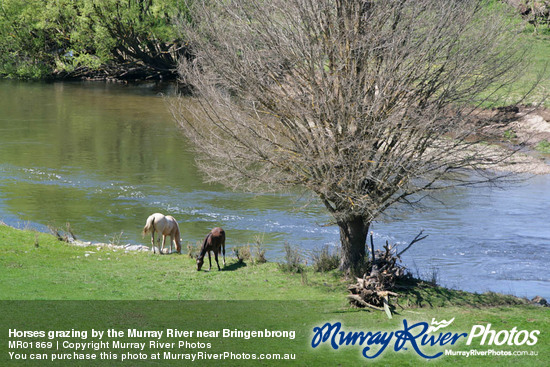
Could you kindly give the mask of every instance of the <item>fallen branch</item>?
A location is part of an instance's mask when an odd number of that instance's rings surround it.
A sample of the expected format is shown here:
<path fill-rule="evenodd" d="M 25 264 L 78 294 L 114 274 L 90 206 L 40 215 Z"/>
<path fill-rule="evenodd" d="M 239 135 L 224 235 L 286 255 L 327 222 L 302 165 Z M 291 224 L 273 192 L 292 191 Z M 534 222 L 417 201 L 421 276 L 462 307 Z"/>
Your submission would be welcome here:
<path fill-rule="evenodd" d="M 384 308 L 375 306 L 364 301 L 361 297 L 357 295 L 352 294 L 347 296 L 350 299 L 355 301 L 365 307 L 367 307 L 375 309 L 380 311 L 384 311 Z"/>
<path fill-rule="evenodd" d="M 372 260 L 372 264 L 374 264 L 376 263 L 374 247 L 373 237 L 373 233 L 371 230 L 370 235 L 371 248 Z"/>
<path fill-rule="evenodd" d="M 356 307 L 367 308 L 383 311 L 387 314 L 388 318 L 392 318 L 390 297 L 399 297 L 399 294 L 393 291 L 396 287 L 397 280 L 408 277 L 405 267 L 399 264 L 400 256 L 415 243 L 427 237 L 422 235 L 422 230 L 408 245 L 405 249 L 397 254 L 396 247 L 389 244 L 387 241 L 382 250 L 374 250 L 373 235 L 371 231 L 370 237 L 372 257 L 371 269 L 365 273 L 362 278 L 356 278 L 356 283 L 348 285 L 348 291 L 351 293 L 347 297 L 350 303 Z"/>
<path fill-rule="evenodd" d="M 414 238 L 406 248 L 397 254 L 398 259 L 405 251 L 406 251 L 415 243 L 420 241 L 428 237 L 428 235 L 426 235 L 422 237 L 419 237 L 422 235 L 423 231 L 424 230 L 421 230 L 418 235 Z"/>

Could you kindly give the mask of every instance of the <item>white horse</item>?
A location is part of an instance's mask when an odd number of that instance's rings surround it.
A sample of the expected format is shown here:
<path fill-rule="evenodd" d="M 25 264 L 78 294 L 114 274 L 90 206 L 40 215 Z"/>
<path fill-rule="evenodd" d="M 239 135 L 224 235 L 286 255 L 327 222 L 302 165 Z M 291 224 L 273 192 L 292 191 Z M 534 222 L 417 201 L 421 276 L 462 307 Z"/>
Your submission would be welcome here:
<path fill-rule="evenodd" d="M 144 235 L 150 232 L 151 236 L 152 249 L 155 254 L 155 231 L 159 233 L 159 237 L 157 242 L 160 242 L 160 235 L 162 235 L 162 250 L 159 243 L 159 252 L 161 255 L 165 245 L 166 236 L 170 236 L 170 254 L 172 251 L 172 243 L 175 243 L 176 252 L 180 254 L 181 250 L 180 233 L 178 224 L 174 217 L 170 216 L 166 216 L 160 213 L 154 213 L 148 217 L 145 227 L 143 229 L 143 235 Z"/>

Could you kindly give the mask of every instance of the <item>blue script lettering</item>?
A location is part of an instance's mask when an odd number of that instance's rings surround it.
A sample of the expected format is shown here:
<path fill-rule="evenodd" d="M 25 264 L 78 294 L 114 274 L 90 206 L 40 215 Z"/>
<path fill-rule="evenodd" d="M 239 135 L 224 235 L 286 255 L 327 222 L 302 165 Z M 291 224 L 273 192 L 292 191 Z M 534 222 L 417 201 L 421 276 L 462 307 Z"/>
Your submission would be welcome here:
<path fill-rule="evenodd" d="M 403 330 L 399 330 L 394 332 L 384 332 L 378 331 L 374 333 L 370 331 L 349 332 L 341 331 L 342 327 L 341 323 L 337 322 L 333 324 L 327 322 L 321 327 L 313 327 L 314 333 L 311 344 L 313 348 L 330 340 L 331 347 L 336 350 L 343 345 L 355 345 L 364 346 L 362 354 L 365 358 L 372 359 L 378 357 L 388 346 L 395 337 L 394 350 L 397 352 L 406 347 L 408 341 L 416 353 L 426 359 L 433 359 L 441 356 L 444 352 L 440 352 L 433 355 L 428 355 L 423 353 L 419 346 L 418 340 L 422 346 L 429 344 L 432 346 L 437 345 L 455 344 L 460 337 L 467 337 L 466 333 L 459 334 L 441 333 L 438 336 L 426 334 L 429 327 L 427 322 L 420 322 L 409 326 L 407 320 L 403 318 Z M 368 353 L 373 345 L 380 346 L 378 350 L 370 355 Z"/>
<path fill-rule="evenodd" d="M 363 345 L 366 341 L 367 346 L 363 349 L 363 355 L 367 358 L 374 358 L 382 353 L 392 340 L 394 333 L 380 332 L 373 333 L 371 332 L 347 332 L 340 331 L 341 327 L 340 321 L 333 324 L 327 322 L 321 327 L 313 327 L 314 334 L 311 345 L 314 349 L 321 343 L 327 342 L 330 338 L 331 347 L 336 350 L 343 345 Z M 370 356 L 367 353 L 370 349 L 369 345 L 383 345 L 374 355 Z"/>
<path fill-rule="evenodd" d="M 445 334 L 440 333 L 437 337 L 437 338 L 433 335 L 428 336 L 428 334 L 424 335 L 423 335 L 421 343 L 423 345 L 427 345 L 428 343 L 431 347 L 432 346 L 436 345 L 438 343 L 442 346 L 447 344 L 450 342 L 453 346 L 460 337 L 467 337 L 466 333 L 457 334 L 453 334 L 449 332 Z"/>
<path fill-rule="evenodd" d="M 322 328 L 316 327 L 312 330 L 316 333 L 315 334 L 312 340 L 312 347 L 315 348 L 322 342 L 326 342 L 331 335 L 334 329 L 334 335 L 331 341 L 331 345 L 334 349 L 338 349 L 338 345 L 335 341 L 335 337 L 341 327 L 341 323 L 339 321 L 333 325 L 327 322 Z"/>
<path fill-rule="evenodd" d="M 427 359 L 432 359 L 441 356 L 444 352 L 440 352 L 432 356 L 425 355 L 419 348 L 416 339 L 423 335 L 427 330 L 429 328 L 429 324 L 425 322 L 420 322 L 409 327 L 406 319 L 403 319 L 404 329 L 395 333 L 397 339 L 394 345 L 394 350 L 397 351 L 401 350 L 403 348 L 407 341 L 409 341 L 414 350 L 421 356 Z M 422 328 L 418 334 L 413 335 L 410 331 L 418 327 Z"/>
<path fill-rule="evenodd" d="M 369 332 L 372 336 L 366 345 L 379 344 L 384 345 L 376 353 L 370 356 L 366 353 L 371 349 L 368 346 L 363 349 L 362 355 L 366 358 L 372 359 L 378 356 L 384 351 L 391 341 L 393 337 L 394 333 L 393 332 L 389 333 L 383 332 L 385 333 L 377 332 L 373 334 Z"/>

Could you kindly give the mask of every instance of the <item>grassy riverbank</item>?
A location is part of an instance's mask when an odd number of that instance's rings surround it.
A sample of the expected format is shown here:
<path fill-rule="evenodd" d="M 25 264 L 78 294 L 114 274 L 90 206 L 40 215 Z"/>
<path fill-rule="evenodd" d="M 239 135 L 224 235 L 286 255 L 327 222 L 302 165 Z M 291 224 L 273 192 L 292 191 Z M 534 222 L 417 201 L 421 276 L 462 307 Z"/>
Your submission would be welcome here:
<path fill-rule="evenodd" d="M 207 259 L 202 272 L 197 272 L 195 262 L 186 255 L 155 255 L 149 252 L 125 250 L 99 246 L 78 247 L 59 241 L 52 235 L 31 231 L 18 230 L 8 226 L 0 225 L 0 277 L 6 281 L 0 282 L 0 299 L 25 300 L 47 299 L 66 300 L 302 300 L 319 300 L 344 302 L 348 284 L 337 271 L 323 273 L 315 272 L 309 267 L 301 274 L 292 274 L 281 271 L 275 262 L 255 265 L 239 263 L 231 255 L 231 249 L 227 250 L 227 266 L 219 272 L 212 257 L 213 271 L 203 271 L 208 268 Z M 424 282 L 409 285 L 411 290 L 403 290 L 404 298 L 399 302 L 405 307 L 411 307 L 511 305 L 525 303 L 518 298 L 490 293 L 476 294 L 436 287 Z"/>
<path fill-rule="evenodd" d="M 212 340 L 213 346 L 237 349 L 249 346 L 252 351 L 280 350 L 285 353 L 296 353 L 298 359 L 286 365 L 353 365 L 364 364 L 415 365 L 424 360 L 412 351 L 395 352 L 390 345 L 383 356 L 368 362 L 361 354 L 361 346 L 347 346 L 335 351 L 326 344 L 314 350 L 310 346 L 313 327 L 329 322 L 341 322 L 345 330 L 402 330 L 404 318 L 410 323 L 454 318 L 453 332 L 469 332 L 473 325 L 491 323 L 491 330 L 541 330 L 536 346 L 509 346 L 467 345 L 462 341 L 451 347 L 427 348 L 433 354 L 446 348 L 455 351 L 480 350 L 536 351 L 538 356 L 498 357 L 478 356 L 474 357 L 444 356 L 434 361 L 437 366 L 454 364 L 483 365 L 487 363 L 502 365 L 544 365 L 550 357 L 550 312 L 548 308 L 532 307 L 515 298 L 490 293 L 474 294 L 420 284 L 404 295 L 393 319 L 389 320 L 384 313 L 350 309 L 345 299 L 347 283 L 336 273 L 315 273 L 309 269 L 303 275 L 283 273 L 274 262 L 258 265 L 243 265 L 230 258 L 224 271 L 196 272 L 193 260 L 184 255 L 159 256 L 144 252 L 128 252 L 99 247 L 77 247 L 66 244 L 47 234 L 17 230 L 7 226 L 0 226 L 0 296 L 3 316 L 0 322 L 2 328 L 25 328 L 30 323 L 37 329 L 50 327 L 92 329 L 115 327 L 121 328 L 140 327 L 147 329 L 178 328 L 213 330 L 224 325 L 247 329 L 262 328 L 297 329 L 296 340 L 252 341 L 244 340 L 228 341 Z M 225 361 L 240 366 L 243 361 Z M 76 301 L 40 301 L 36 300 L 80 300 Z"/>

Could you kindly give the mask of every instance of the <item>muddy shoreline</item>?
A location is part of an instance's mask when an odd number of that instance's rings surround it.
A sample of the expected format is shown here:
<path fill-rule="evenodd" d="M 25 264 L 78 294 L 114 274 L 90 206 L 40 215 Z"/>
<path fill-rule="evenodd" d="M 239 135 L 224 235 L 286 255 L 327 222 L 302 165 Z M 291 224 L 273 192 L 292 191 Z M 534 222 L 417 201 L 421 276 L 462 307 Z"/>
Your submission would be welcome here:
<path fill-rule="evenodd" d="M 541 142 L 550 142 L 550 109 L 521 106 L 478 111 L 479 118 L 488 121 L 481 131 L 483 138 L 490 144 L 501 149 L 508 149 L 515 152 L 506 163 L 511 165 L 507 167 L 503 165 L 502 170 L 511 170 L 515 172 L 539 175 L 550 174 L 550 154 L 546 154 L 536 150 Z"/>

